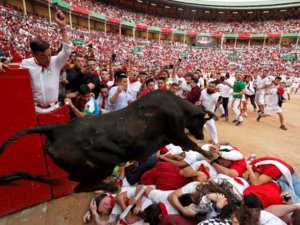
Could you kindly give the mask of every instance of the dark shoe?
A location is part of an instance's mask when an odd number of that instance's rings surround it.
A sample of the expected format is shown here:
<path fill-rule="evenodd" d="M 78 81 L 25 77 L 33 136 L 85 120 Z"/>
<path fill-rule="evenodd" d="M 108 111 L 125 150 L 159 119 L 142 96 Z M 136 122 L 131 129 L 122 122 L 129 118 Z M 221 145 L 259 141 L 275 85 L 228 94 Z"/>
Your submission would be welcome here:
<path fill-rule="evenodd" d="M 234 123 L 238 122 L 238 120 L 233 120 L 232 123 Z"/>
<path fill-rule="evenodd" d="M 259 110 L 256 112 L 260 113 L 263 111 Z"/>
<path fill-rule="evenodd" d="M 286 130 L 288 129 L 284 126 L 286 125 L 282 125 L 281 124 L 280 129 L 285 130 Z"/>
<path fill-rule="evenodd" d="M 227 116 L 224 114 L 219 117 L 221 118 L 225 118 Z"/>
<path fill-rule="evenodd" d="M 238 121 L 236 124 L 236 126 L 240 126 L 243 122 L 244 121 Z"/>
<path fill-rule="evenodd" d="M 228 121 L 230 119 L 227 117 L 225 117 L 225 121 Z"/>
<path fill-rule="evenodd" d="M 257 115 L 256 121 L 259 122 L 261 118 L 260 114 L 258 117 Z"/>

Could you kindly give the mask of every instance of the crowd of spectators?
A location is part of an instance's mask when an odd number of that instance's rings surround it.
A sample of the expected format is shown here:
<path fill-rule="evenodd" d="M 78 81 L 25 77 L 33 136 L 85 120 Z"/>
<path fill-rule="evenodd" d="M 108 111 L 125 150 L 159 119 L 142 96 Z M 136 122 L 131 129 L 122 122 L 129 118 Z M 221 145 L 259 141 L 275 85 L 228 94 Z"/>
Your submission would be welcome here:
<path fill-rule="evenodd" d="M 71 40 L 79 40 L 85 44 L 75 44 L 74 51 L 87 56 L 89 49 L 88 45 L 92 44 L 93 51 L 98 64 L 107 64 L 110 58 L 112 53 L 116 53 L 116 64 L 121 65 L 125 63 L 130 66 L 134 66 L 141 70 L 158 70 L 167 65 L 173 65 L 180 58 L 182 58 L 181 66 L 188 72 L 193 68 L 208 72 L 212 70 L 219 71 L 226 71 L 239 69 L 246 73 L 258 71 L 262 68 L 266 68 L 278 74 L 285 72 L 292 72 L 299 67 L 299 61 L 294 61 L 284 60 L 282 55 L 289 54 L 294 54 L 298 55 L 298 46 L 295 45 L 289 46 L 272 45 L 267 43 L 263 49 L 261 45 L 237 45 L 237 49 L 232 49 L 232 45 L 228 44 L 224 44 L 223 48 L 200 48 L 192 47 L 187 44 L 162 40 L 148 40 L 141 38 L 110 33 L 105 34 L 103 31 L 88 30 L 80 27 L 73 26 L 69 31 Z M 24 58 L 28 58 L 30 54 L 28 42 L 34 37 L 43 34 L 43 38 L 51 43 L 51 48 L 56 52 L 60 46 L 60 42 L 57 37 L 57 32 L 52 24 L 45 18 L 30 14 L 23 16 L 21 11 L 1 6 L 1 23 L 7 25 L 0 28 L 1 41 L 0 44 L 0 52 L 1 56 L 5 56 L 13 62 L 19 62 Z M 139 52 L 132 52 L 133 49 L 139 49 Z M 184 52 L 185 57 L 181 57 Z M 254 62 L 257 66 L 253 67 Z M 36 21 L 32 24 L 30 21 Z"/>
<path fill-rule="evenodd" d="M 29 14 L 25 17 L 17 10 L 1 6 L 0 22 L 5 25 L 0 28 L 1 45 L 0 53 L 6 61 L 19 62 L 31 56 L 28 43 L 33 38 L 45 34 L 42 38 L 50 42 L 54 54 L 58 52 L 64 53 L 57 33 L 60 33 L 69 51 L 65 55 L 65 66 L 59 65 L 60 72 L 56 71 L 56 75 L 61 77 L 60 84 L 65 87 L 62 95 L 64 103 L 69 104 L 74 117 L 101 116 L 105 113 L 112 113 L 126 107 L 138 98 L 155 90 L 169 91 L 196 105 L 201 105 L 211 111 L 221 110 L 221 117 L 228 121 L 228 102 L 232 103 L 234 124 L 239 127 L 243 122 L 242 116 L 247 116 L 247 102 L 254 94 L 255 102 L 251 100 L 255 112 L 257 102 L 259 110 L 257 121 L 274 113 L 280 114 L 280 129 L 287 130 L 283 122 L 281 104 L 289 98 L 289 86 L 297 92 L 300 84 L 298 60 L 283 60 L 283 54 L 297 54 L 298 46 L 285 47 L 272 45 L 255 46 L 242 45 L 232 49 L 231 44 L 225 44 L 224 48 L 215 49 L 211 48 L 203 49 L 193 47 L 180 43 L 173 43 L 166 41 L 148 40 L 98 31 L 88 31 L 82 28 L 72 27 L 67 33 L 65 15 L 60 11 L 55 14 L 58 30 L 44 18 Z M 115 186 L 116 195 L 99 190 L 96 197 L 91 200 L 88 211 L 83 217 L 85 224 L 93 218 L 97 224 L 143 224 L 147 221 L 150 225 L 165 224 L 175 224 L 170 222 L 181 220 L 180 224 L 197 224 L 201 225 L 214 224 L 259 224 L 272 225 L 299 224 L 295 218 L 299 217 L 300 185 L 296 172 L 291 165 L 281 159 L 272 157 L 245 157 L 243 151 L 228 143 L 219 143 L 214 118 L 209 118 L 206 122 L 212 144 L 201 145 L 202 151 L 209 151 L 215 157 L 209 159 L 194 151 L 183 151 L 181 147 L 170 144 L 164 147 L 143 162 L 128 162 L 118 165 L 114 170 L 113 176 L 106 178 Z M 38 74 L 48 73 L 51 60 L 45 65 L 35 62 Z M 55 101 L 43 105 L 36 102 L 41 109 L 48 109 L 59 103 Z M 73 47 L 69 42 L 69 36 L 78 43 Z M 134 208 L 125 213 L 128 206 Z M 266 103 L 266 109 L 260 105 Z M 205 141 L 197 139 L 198 143 Z"/>
<path fill-rule="evenodd" d="M 75 5 L 97 13 L 100 13 L 108 17 L 111 17 L 126 21 L 132 22 L 138 24 L 144 24 L 150 26 L 155 26 L 163 28 L 175 29 L 188 31 L 217 33 L 221 32 L 222 33 L 295 33 L 300 31 L 299 20 L 295 19 L 283 20 L 284 19 L 251 22 L 247 21 L 225 22 L 219 22 L 211 21 L 179 19 L 173 18 L 167 16 L 152 15 L 139 12 L 126 10 L 116 6 L 94 0 L 87 1 L 73 0 L 67 0 L 65 1 L 71 4 L 71 5 Z"/>

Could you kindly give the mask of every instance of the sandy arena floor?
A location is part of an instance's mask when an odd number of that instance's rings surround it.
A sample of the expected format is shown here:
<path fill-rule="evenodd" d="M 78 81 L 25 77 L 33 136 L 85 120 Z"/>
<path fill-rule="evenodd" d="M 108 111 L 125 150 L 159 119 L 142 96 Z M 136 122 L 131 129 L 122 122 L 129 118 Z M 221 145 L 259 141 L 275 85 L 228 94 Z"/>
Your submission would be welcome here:
<path fill-rule="evenodd" d="M 231 122 L 232 118 L 226 123 L 222 118 L 217 123 L 217 127 L 220 141 L 229 141 L 236 146 L 246 155 L 254 153 L 258 156 L 264 156 L 268 155 L 282 158 L 289 163 L 293 165 L 299 176 L 300 172 L 300 95 L 292 95 L 292 99 L 283 105 L 285 120 L 288 131 L 279 130 L 279 120 L 277 115 L 267 118 L 263 118 L 260 122 L 256 122 L 256 113 L 253 112 L 251 105 L 249 105 L 249 115 L 245 120 L 242 126 L 237 127 Z M 48 202 L 40 204 L 36 206 L 10 215 L 0 219 L 0 225 L 79 225 L 83 224 L 82 219 L 92 194 L 90 193 L 85 193 L 81 194 L 73 194 L 69 196 Z M 206 131 L 206 140 L 210 139 Z"/>

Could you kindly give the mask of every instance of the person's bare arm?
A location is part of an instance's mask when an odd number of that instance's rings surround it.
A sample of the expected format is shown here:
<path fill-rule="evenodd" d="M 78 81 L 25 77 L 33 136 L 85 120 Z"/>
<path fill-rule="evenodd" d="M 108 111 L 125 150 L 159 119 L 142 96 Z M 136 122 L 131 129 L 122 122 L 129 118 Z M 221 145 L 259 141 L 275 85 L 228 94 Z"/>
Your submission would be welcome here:
<path fill-rule="evenodd" d="M 9 68 L 9 66 L 5 64 L 0 62 L 0 72 L 5 72 L 5 69 Z"/>
<path fill-rule="evenodd" d="M 246 167 L 248 172 L 249 172 L 249 178 L 251 185 L 259 185 L 267 183 L 271 181 L 272 179 L 272 177 L 265 175 L 264 174 L 260 175 L 255 174 L 253 170 L 252 171 L 252 167 L 251 165 L 247 165 Z"/>
<path fill-rule="evenodd" d="M 62 37 L 62 41 L 67 44 L 71 44 L 66 28 L 66 18 L 62 11 L 61 10 L 57 10 L 55 14 L 55 20 L 60 30 L 59 31 Z"/>
<path fill-rule="evenodd" d="M 179 174 L 185 177 L 193 177 L 197 176 L 197 171 L 196 171 L 190 166 L 188 166 L 186 167 L 182 169 L 181 169 Z"/>
<path fill-rule="evenodd" d="M 119 95 L 124 89 L 122 86 L 118 86 L 118 88 L 114 95 L 109 99 L 109 101 L 111 104 L 115 104 Z"/>
<path fill-rule="evenodd" d="M 73 104 L 71 99 L 70 98 L 66 98 L 65 101 L 66 104 L 68 104 L 76 116 L 76 117 L 81 118 L 87 115 L 87 114 L 78 110 L 74 104 Z"/>
<path fill-rule="evenodd" d="M 177 190 L 173 192 L 168 196 L 168 200 L 172 205 L 175 208 L 183 215 L 186 217 L 193 217 L 197 214 L 191 207 L 192 205 L 186 207 L 182 206 L 179 200 L 179 197 L 183 195 L 182 191 L 181 189 L 177 189 Z"/>
<path fill-rule="evenodd" d="M 220 173 L 224 174 L 230 177 L 237 177 L 239 175 L 237 171 L 233 169 L 230 169 L 216 163 L 212 163 L 212 165 L 216 170 L 219 174 Z"/>
<path fill-rule="evenodd" d="M 164 161 L 169 162 L 181 168 L 188 166 L 188 163 L 187 162 L 183 160 L 179 161 L 172 159 L 162 156 L 160 156 L 160 159 Z"/>

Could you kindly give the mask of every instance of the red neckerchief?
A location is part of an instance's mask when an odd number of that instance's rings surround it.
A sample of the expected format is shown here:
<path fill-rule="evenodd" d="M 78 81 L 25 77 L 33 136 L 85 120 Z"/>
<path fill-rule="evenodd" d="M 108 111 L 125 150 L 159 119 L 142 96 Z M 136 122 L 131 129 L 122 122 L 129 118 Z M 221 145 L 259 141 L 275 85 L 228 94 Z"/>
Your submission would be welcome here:
<path fill-rule="evenodd" d="M 107 196 L 110 197 L 110 202 L 111 208 L 113 208 L 115 204 L 115 200 L 111 192 L 109 192 L 108 191 Z"/>
<path fill-rule="evenodd" d="M 204 164 L 201 163 L 198 170 L 204 173 L 207 177 L 208 180 L 210 177 L 209 173 L 207 169 L 204 165 Z"/>
<path fill-rule="evenodd" d="M 244 185 L 244 184 L 239 178 L 235 177 L 233 179 L 239 184 Z"/>
<path fill-rule="evenodd" d="M 164 217 L 168 216 L 166 205 L 162 202 L 159 202 L 158 205 L 161 210 L 162 214 L 162 218 L 166 218 Z"/>
<path fill-rule="evenodd" d="M 283 96 L 284 92 L 284 89 L 280 88 L 279 89 L 278 87 L 277 92 L 280 96 Z"/>
<path fill-rule="evenodd" d="M 138 78 L 131 78 L 130 80 L 130 84 L 134 83 L 139 80 L 138 79 Z"/>
<path fill-rule="evenodd" d="M 160 152 L 163 154 L 165 154 L 169 152 L 169 151 L 164 145 L 164 147 L 160 149 Z"/>
<path fill-rule="evenodd" d="M 40 66 L 41 66 L 42 70 L 40 71 L 43 73 L 47 67 L 44 66 L 39 64 L 35 58 L 34 59 L 35 63 Z"/>

